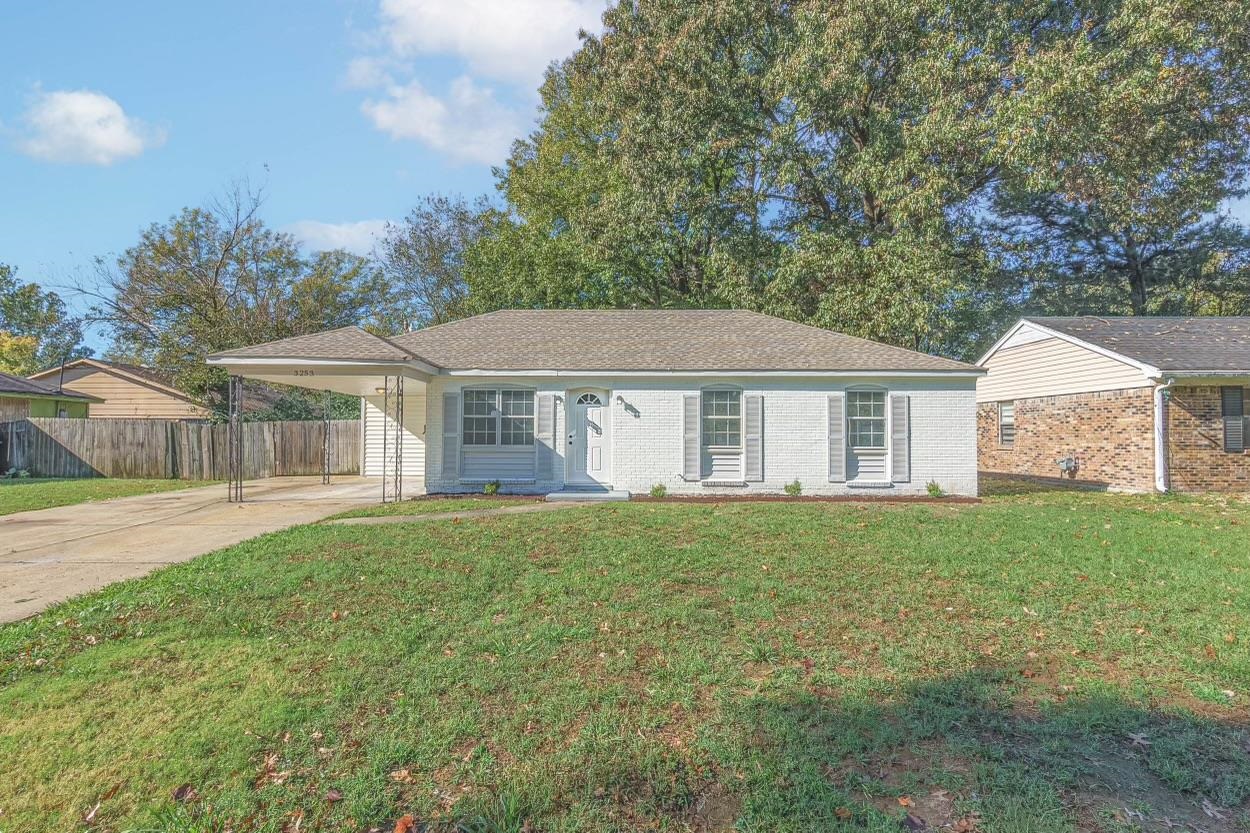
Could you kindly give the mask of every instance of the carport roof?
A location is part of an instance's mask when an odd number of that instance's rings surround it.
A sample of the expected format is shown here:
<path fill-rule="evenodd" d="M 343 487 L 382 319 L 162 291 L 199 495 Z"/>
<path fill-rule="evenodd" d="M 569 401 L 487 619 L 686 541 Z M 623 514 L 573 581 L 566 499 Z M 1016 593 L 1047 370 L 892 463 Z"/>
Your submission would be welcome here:
<path fill-rule="evenodd" d="M 418 357 L 387 339 L 368 332 L 356 326 L 348 326 L 323 332 L 292 337 L 275 341 L 211 354 L 212 359 L 250 358 L 349 361 L 404 361 Z"/>

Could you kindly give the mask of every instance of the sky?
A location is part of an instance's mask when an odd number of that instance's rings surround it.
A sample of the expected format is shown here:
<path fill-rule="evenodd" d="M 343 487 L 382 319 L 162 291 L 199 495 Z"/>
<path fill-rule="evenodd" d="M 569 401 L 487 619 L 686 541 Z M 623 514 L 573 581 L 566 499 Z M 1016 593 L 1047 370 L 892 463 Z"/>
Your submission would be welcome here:
<path fill-rule="evenodd" d="M 293 233 L 310 249 L 340 247 L 367 253 L 386 221 L 399 219 L 427 193 L 475 195 L 494 192 L 491 166 L 504 162 L 512 139 L 528 133 L 536 124 L 539 85 L 547 65 L 577 49 L 579 28 L 597 32 L 605 0 L 216 0 L 211 3 L 126 0 L 120 3 L 0 0 L 0 262 L 16 266 L 19 278 L 56 289 L 90 278 L 93 258 L 114 255 L 134 244 L 145 227 L 220 195 L 235 181 L 245 180 L 266 193 L 262 216 L 270 226 Z M 87 342 L 98 351 L 107 346 L 105 334 L 92 332 Z M 86 300 L 66 298 L 77 308 Z"/>
<path fill-rule="evenodd" d="M 115 256 L 137 241 L 143 228 L 220 195 L 234 182 L 245 180 L 266 193 L 262 216 L 270 226 L 295 234 L 309 250 L 338 247 L 366 254 L 387 221 L 399 220 L 427 193 L 479 195 L 495 188 L 491 167 L 504 161 L 511 141 L 534 128 L 543 69 L 577 49 L 579 28 L 597 32 L 605 0 L 216 0 L 210 3 L 128 0 L 117 2 L 0 0 L 0 261 L 17 267 L 19 278 L 54 289 L 91 281 L 93 258 Z M 1250 221 L 1250 200 L 1229 207 L 1242 221 Z M 98 351 L 107 346 L 105 334 L 93 330 L 87 343 Z M 78 311 L 87 301 L 66 296 Z"/>

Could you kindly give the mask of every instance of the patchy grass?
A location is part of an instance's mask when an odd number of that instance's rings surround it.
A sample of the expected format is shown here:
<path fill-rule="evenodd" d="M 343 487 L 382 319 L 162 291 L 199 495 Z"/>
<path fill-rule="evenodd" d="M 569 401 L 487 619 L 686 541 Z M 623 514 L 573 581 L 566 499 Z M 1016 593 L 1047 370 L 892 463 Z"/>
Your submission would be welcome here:
<path fill-rule="evenodd" d="M 264 537 L 85 597 L 0 632 L 0 830 L 77 829 L 90 811 L 94 830 L 390 830 L 403 815 L 468 831 L 809 830 L 898 831 L 905 816 L 964 833 L 1154 832 L 1172 824 L 1228 833 L 1250 824 L 1249 508 L 1236 502 L 1040 491 L 971 505 L 721 504 L 615 504 L 547 513 L 380 527 L 307 526 Z"/>
<path fill-rule="evenodd" d="M 211 481 L 196 481 L 156 479 L 91 478 L 75 479 L 0 479 L 0 515 L 135 495 L 148 494 L 211 485 Z"/>
<path fill-rule="evenodd" d="M 419 515 L 497 508 L 510 505 L 540 502 L 544 499 L 540 496 L 470 495 L 458 495 L 454 496 L 424 496 L 393 503 L 369 505 L 343 512 L 326 520 L 356 517 Z"/>

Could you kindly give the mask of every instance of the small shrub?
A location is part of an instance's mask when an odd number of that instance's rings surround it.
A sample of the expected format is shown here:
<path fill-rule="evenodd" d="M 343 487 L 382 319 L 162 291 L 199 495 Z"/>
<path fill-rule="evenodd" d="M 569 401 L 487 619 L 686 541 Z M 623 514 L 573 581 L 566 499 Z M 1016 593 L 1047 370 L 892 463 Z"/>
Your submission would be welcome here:
<path fill-rule="evenodd" d="M 944 496 L 945 493 L 941 486 L 936 481 L 930 480 L 926 486 L 929 496 L 936 498 Z"/>
<path fill-rule="evenodd" d="M 800 496 L 802 493 L 802 484 L 797 478 L 794 481 L 785 485 L 784 490 L 785 494 L 792 496 Z"/>
<path fill-rule="evenodd" d="M 654 498 L 661 498 L 665 497 L 667 493 L 667 489 L 665 485 L 661 483 L 656 483 L 650 489 L 650 496 Z"/>
<path fill-rule="evenodd" d="M 484 484 L 483 493 L 486 495 L 495 495 L 499 493 L 501 486 L 500 481 L 496 480 Z"/>

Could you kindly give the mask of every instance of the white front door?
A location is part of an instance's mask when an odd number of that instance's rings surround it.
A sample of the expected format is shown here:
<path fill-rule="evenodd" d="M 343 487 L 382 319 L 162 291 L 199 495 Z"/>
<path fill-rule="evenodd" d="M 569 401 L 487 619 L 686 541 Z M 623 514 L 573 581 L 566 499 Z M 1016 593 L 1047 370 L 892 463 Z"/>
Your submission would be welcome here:
<path fill-rule="evenodd" d="M 606 393 L 588 392 L 573 395 L 569 418 L 569 470 L 567 480 L 570 484 L 591 485 L 608 485 L 610 480 L 609 469 L 610 445 L 607 422 L 608 416 Z"/>

